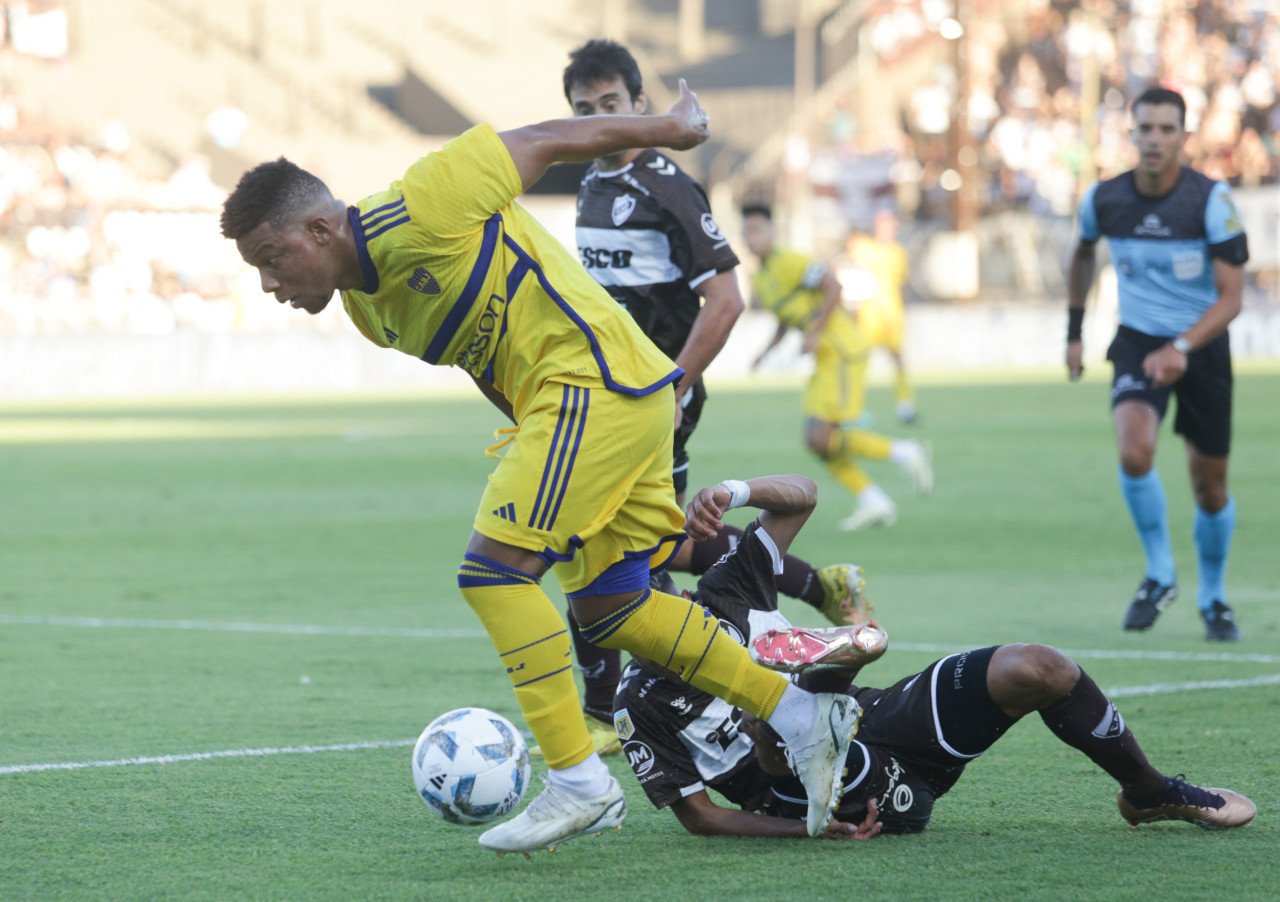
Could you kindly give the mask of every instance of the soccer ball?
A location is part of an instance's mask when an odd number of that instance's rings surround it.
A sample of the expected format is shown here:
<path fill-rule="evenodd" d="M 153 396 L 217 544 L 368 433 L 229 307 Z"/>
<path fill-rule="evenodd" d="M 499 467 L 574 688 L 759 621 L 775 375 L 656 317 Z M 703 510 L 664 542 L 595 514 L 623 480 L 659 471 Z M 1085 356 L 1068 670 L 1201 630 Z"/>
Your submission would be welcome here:
<path fill-rule="evenodd" d="M 519 804 L 527 788 L 530 776 L 530 758 L 526 742 L 513 724 L 501 715 L 482 708 L 461 708 L 443 714 L 430 723 L 418 739 L 413 752 L 412 769 L 415 786 L 423 801 L 451 824 L 481 824 L 506 816 Z"/>

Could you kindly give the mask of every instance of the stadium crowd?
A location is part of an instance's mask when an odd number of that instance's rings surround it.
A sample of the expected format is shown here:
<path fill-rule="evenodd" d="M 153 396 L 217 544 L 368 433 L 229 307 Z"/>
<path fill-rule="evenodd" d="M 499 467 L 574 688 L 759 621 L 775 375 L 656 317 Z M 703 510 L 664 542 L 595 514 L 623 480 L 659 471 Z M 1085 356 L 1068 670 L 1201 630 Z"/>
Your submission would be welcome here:
<path fill-rule="evenodd" d="M 1134 149 L 1128 138 L 1128 99 L 1155 81 L 1178 90 L 1187 98 L 1190 137 L 1185 149 L 1192 166 L 1241 188 L 1280 182 L 1280 17 L 1265 0 L 1081 0 L 1045 0 L 1020 21 L 980 17 L 968 30 L 971 93 L 967 116 L 985 181 L 981 213 L 1026 212 L 1038 223 L 1070 219 L 1090 157 L 1080 123 L 1090 61 L 1096 59 L 1100 84 L 1097 139 L 1091 155 L 1097 177 L 1108 177 L 1134 165 Z M 0 334 L 106 330 L 161 333 L 180 328 L 212 330 L 283 328 L 283 321 L 260 303 L 257 281 L 218 237 L 215 211 L 225 193 L 210 181 L 207 163 L 193 155 L 165 179 L 144 168 L 127 127 L 109 114 L 77 133 L 55 124 L 8 85 L 0 93 Z M 944 186 L 950 159 L 948 93 L 933 83 L 920 87 L 903 116 L 905 131 L 845 158 L 847 174 L 878 198 L 905 185 L 916 198 L 916 220 L 941 224 L 950 214 L 951 196 Z M 829 124 L 834 143 L 849 139 L 847 110 Z M 336 329 L 337 318 L 320 317 L 303 328 Z M 856 226 L 857 210 L 845 204 L 844 220 Z"/>
<path fill-rule="evenodd" d="M 1187 97 L 1189 138 L 1184 151 L 1191 166 L 1236 188 L 1276 183 L 1280 177 L 1280 103 L 1280 18 L 1271 4 L 1246 0 L 1214 0 L 1192 3 L 1185 0 L 1089 0 L 1035 4 L 1016 30 L 997 18 L 976 23 L 970 38 L 971 84 L 968 123 L 979 149 L 980 164 L 988 175 L 985 210 L 1024 208 L 1041 215 L 1072 216 L 1088 151 L 1080 123 L 1091 57 L 1096 63 L 1099 80 L 1098 135 L 1092 156 L 1097 178 L 1109 178 L 1135 165 L 1137 156 L 1129 137 L 1128 101 L 1156 82 Z M 942 134 L 915 129 L 915 153 L 924 162 L 922 192 L 925 199 L 945 200 L 938 184 L 946 149 Z M 916 116 L 922 127 L 939 117 Z M 923 212 L 939 212 L 934 204 Z"/>

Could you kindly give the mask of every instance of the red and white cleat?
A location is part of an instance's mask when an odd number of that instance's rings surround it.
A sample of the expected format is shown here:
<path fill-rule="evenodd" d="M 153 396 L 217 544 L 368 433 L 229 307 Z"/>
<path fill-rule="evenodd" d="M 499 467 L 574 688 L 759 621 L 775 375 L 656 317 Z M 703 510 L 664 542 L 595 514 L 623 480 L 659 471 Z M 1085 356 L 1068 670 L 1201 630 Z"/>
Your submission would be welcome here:
<path fill-rule="evenodd" d="M 820 629 L 795 627 L 785 630 L 770 630 L 752 639 L 749 645 L 749 654 L 753 661 L 769 669 L 792 674 L 838 670 L 853 670 L 875 661 L 884 654 L 888 646 L 888 635 L 874 620 L 864 624 Z"/>

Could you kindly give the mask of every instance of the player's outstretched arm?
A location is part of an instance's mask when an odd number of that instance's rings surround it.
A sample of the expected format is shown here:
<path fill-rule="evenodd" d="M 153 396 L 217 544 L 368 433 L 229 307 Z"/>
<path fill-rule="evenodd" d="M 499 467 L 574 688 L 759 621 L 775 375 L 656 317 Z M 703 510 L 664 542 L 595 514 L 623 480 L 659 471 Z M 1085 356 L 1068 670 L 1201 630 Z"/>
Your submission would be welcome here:
<path fill-rule="evenodd" d="M 667 113 L 659 116 L 629 115 L 603 115 L 551 120 L 499 133 L 519 172 L 523 186 L 526 190 L 541 177 L 550 165 L 559 162 L 584 162 L 634 148 L 660 147 L 678 150 L 689 149 L 705 141 L 710 134 L 708 114 L 698 103 L 696 96 L 681 78 L 679 97 Z"/>
<path fill-rule="evenodd" d="M 841 290 L 838 280 L 829 268 L 823 277 L 820 287 L 823 297 L 823 304 L 811 321 L 806 331 L 802 349 L 803 353 L 812 353 L 817 347 L 819 337 L 826 326 L 832 314 L 841 301 Z"/>
<path fill-rule="evenodd" d="M 672 804 L 671 808 L 680 822 L 690 833 L 701 836 L 722 835 L 753 837 L 809 837 L 803 820 L 786 819 L 735 808 L 727 808 L 716 805 L 705 790 L 700 790 Z M 870 839 L 880 832 L 881 824 L 875 820 L 876 813 L 873 802 L 869 807 L 867 820 L 858 826 L 833 820 L 820 836 L 831 839 Z"/>
<path fill-rule="evenodd" d="M 699 285 L 697 292 L 704 300 L 683 347 L 674 360 L 685 372 L 677 387 L 677 397 L 682 397 L 685 390 L 693 385 L 723 348 L 734 325 L 745 308 L 734 270 L 729 270 L 717 274 Z"/>
<path fill-rule="evenodd" d="M 1069 265 L 1067 284 L 1069 321 L 1067 346 L 1065 359 L 1070 381 L 1077 381 L 1083 373 L 1082 359 L 1083 355 L 1082 341 L 1079 331 L 1083 317 L 1086 298 L 1093 281 L 1096 265 L 1096 242 L 1079 240 Z"/>
<path fill-rule="evenodd" d="M 744 482 L 736 480 L 701 489 L 690 502 L 687 508 L 685 530 L 694 541 L 704 541 L 715 537 L 723 526 L 723 515 L 727 510 L 748 505 L 763 510 L 759 520 L 781 553 L 785 553 L 817 504 L 817 485 L 812 479 L 799 475 L 780 475 L 755 478 Z"/>

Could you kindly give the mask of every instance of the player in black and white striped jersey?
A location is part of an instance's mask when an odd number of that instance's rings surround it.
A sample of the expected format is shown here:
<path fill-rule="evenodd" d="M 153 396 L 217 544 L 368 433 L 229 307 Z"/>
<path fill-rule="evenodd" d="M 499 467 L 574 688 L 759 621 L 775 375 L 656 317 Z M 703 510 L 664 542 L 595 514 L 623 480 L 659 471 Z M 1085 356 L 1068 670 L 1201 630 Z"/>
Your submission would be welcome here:
<path fill-rule="evenodd" d="M 1179 818 L 1214 830 L 1245 825 L 1257 814 L 1253 802 L 1232 790 L 1202 788 L 1165 775 L 1150 765 L 1118 709 L 1074 661 L 1055 649 L 1040 645 L 1003 645 L 950 655 L 886 688 L 850 687 L 858 666 L 878 657 L 879 651 L 849 658 L 849 669 L 801 675 L 813 690 L 850 692 L 864 712 L 846 758 L 844 796 L 824 837 L 866 839 L 880 832 L 918 833 L 929 823 L 935 801 L 953 787 L 969 762 L 981 755 L 1021 717 L 1035 712 L 1059 739 L 1084 753 L 1119 783 L 1118 808 L 1130 825 Z M 629 764 L 654 806 L 669 807 L 688 831 L 699 835 L 806 836 L 804 791 L 790 774 L 772 731 L 750 715 L 681 681 L 652 660 L 635 659 L 626 667 L 614 703 L 614 723 Z M 816 503 L 816 486 L 803 476 L 777 476 L 748 480 L 746 504 L 762 511 L 736 548 L 703 576 L 691 598 L 708 610 L 734 639 L 759 649 L 761 638 L 790 627 L 779 612 L 771 577 Z M 698 491 L 690 504 L 686 530 L 696 539 L 720 530 L 734 487 L 721 485 Z M 725 807 L 711 800 L 710 788 L 738 807 Z"/>

